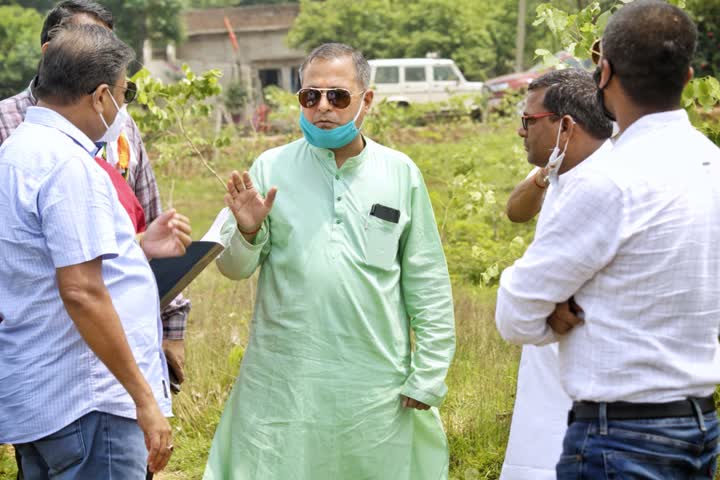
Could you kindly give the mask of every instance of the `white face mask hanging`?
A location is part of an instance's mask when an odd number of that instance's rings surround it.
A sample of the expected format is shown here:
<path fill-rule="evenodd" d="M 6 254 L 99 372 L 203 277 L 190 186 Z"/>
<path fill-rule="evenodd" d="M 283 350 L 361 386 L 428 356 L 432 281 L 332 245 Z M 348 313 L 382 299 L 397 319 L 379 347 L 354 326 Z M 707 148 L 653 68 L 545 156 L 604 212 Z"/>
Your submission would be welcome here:
<path fill-rule="evenodd" d="M 102 114 L 98 113 L 104 126 L 106 127 L 106 131 L 98 141 L 97 139 L 97 143 L 109 143 L 117 141 L 121 133 L 124 126 L 127 123 L 128 115 L 125 104 L 121 109 L 111 94 L 109 94 L 112 101 L 118 112 L 111 125 L 108 125 Z"/>
<path fill-rule="evenodd" d="M 569 142 L 570 137 L 569 135 L 561 153 L 559 145 L 562 128 L 562 120 L 561 118 L 557 135 L 556 144 L 550 155 L 546 166 L 548 173 L 548 178 L 551 184 L 557 183 L 558 179 L 559 171 L 565 156 Z"/>

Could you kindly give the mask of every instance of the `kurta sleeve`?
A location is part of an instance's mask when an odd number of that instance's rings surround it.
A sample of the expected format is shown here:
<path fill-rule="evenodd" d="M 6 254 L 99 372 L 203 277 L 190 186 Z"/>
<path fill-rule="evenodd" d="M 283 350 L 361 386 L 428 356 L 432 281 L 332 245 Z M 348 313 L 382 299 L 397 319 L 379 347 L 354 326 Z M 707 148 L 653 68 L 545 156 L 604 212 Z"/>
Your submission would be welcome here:
<path fill-rule="evenodd" d="M 401 238 L 401 287 L 406 308 L 415 337 L 415 349 L 412 356 L 411 372 L 400 392 L 404 395 L 432 406 L 440 406 L 447 392 L 445 380 L 455 349 L 455 328 L 451 286 L 446 261 L 428 193 L 420 172 L 415 170 L 411 198 L 411 217 L 409 226 Z"/>
<path fill-rule="evenodd" d="M 252 243 L 248 242 L 238 230 L 236 221 L 231 212 L 221 231 L 221 240 L 227 246 L 217 259 L 216 264 L 220 272 L 230 279 L 237 280 L 249 278 L 262 263 L 270 251 L 270 230 L 268 218 L 264 220 L 260 230 Z M 255 186 L 264 195 L 268 192 L 261 174 L 261 157 L 253 165 L 249 173 Z"/>

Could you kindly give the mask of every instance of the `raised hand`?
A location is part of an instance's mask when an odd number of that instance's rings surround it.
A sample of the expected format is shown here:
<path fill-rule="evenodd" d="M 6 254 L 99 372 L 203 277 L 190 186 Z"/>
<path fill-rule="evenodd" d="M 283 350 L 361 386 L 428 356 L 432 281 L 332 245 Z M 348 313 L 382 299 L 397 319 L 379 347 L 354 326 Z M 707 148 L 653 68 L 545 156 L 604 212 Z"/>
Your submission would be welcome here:
<path fill-rule="evenodd" d="M 188 218 L 177 213 L 174 209 L 170 209 L 157 217 L 148 227 L 146 231 L 142 236 L 141 245 L 143 251 L 148 258 L 156 258 L 180 256 L 184 254 L 187 246 L 192 242 L 191 236 L 190 238 L 191 229 Z"/>
<path fill-rule="evenodd" d="M 238 228 L 246 237 L 250 236 L 254 237 L 272 208 L 278 190 L 274 187 L 269 190 L 266 197 L 263 197 L 254 186 L 248 172 L 244 170 L 242 177 L 237 171 L 233 171 L 230 178 L 227 183 L 227 188 L 228 192 L 225 196 L 225 202 L 233 214 L 236 220 Z"/>

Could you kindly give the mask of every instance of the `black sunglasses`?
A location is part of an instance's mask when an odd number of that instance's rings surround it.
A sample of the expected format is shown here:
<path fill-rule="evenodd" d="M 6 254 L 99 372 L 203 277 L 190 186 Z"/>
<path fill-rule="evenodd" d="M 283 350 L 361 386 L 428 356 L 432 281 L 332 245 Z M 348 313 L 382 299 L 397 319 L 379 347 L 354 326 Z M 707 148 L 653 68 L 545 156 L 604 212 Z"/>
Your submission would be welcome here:
<path fill-rule="evenodd" d="M 124 93 L 124 103 L 127 104 L 133 102 L 136 97 L 137 93 L 137 86 L 134 81 L 127 80 Z M 87 93 L 92 94 L 98 88 L 97 86 L 89 92 Z M 112 85 L 108 84 L 109 87 L 117 87 L 124 88 L 117 85 Z"/>
<path fill-rule="evenodd" d="M 334 107 L 341 109 L 348 107 L 351 102 L 353 96 L 358 95 L 342 88 L 304 88 L 297 92 L 299 103 L 305 108 L 311 108 L 317 105 L 320 101 L 323 95 L 325 95 L 329 103 Z"/>

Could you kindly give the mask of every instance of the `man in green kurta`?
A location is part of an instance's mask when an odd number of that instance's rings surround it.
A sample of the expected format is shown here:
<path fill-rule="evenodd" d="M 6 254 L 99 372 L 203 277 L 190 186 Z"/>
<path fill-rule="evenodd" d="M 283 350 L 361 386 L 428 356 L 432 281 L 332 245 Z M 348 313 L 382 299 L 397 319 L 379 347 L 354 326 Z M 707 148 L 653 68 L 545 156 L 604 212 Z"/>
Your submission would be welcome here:
<path fill-rule="evenodd" d="M 249 341 L 240 372 L 216 432 L 203 479 L 210 480 L 442 480 L 448 477 L 448 445 L 437 410 L 447 393 L 445 379 L 455 348 L 453 304 L 448 272 L 428 193 L 418 168 L 406 155 L 378 144 L 360 134 L 359 128 L 374 98 L 369 86 L 370 68 L 361 53 L 343 44 L 325 44 L 312 51 L 301 68 L 301 127 L 305 138 L 265 152 L 256 160 L 249 173 L 234 173 L 228 183 L 227 204 L 233 214 L 222 229 L 228 247 L 216 262 L 221 272 L 231 279 L 247 279 L 260 266 L 256 303 Z"/>

